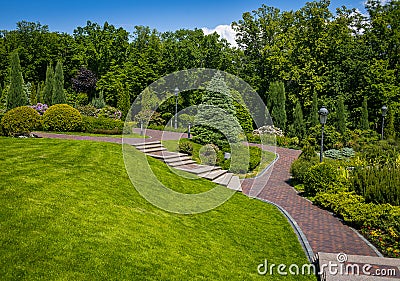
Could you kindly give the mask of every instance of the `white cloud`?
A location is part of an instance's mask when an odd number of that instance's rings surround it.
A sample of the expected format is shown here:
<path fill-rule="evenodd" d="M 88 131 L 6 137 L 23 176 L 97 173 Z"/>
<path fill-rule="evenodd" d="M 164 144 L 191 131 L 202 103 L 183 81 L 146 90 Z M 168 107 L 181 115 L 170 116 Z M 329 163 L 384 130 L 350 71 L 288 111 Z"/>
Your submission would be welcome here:
<path fill-rule="evenodd" d="M 211 29 L 204 27 L 202 29 L 205 35 L 211 34 L 215 32 L 222 38 L 226 39 L 233 47 L 237 47 L 237 44 L 235 40 L 236 36 L 236 32 L 234 31 L 230 25 L 218 25 L 218 26 L 212 29 Z"/>

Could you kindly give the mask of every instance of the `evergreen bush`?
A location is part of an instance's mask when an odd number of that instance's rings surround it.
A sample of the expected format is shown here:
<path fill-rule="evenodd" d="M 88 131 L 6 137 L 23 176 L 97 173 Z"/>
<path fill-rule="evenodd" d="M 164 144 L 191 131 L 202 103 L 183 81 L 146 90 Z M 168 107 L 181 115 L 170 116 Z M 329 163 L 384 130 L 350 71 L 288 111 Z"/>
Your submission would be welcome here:
<path fill-rule="evenodd" d="M 317 193 L 322 192 L 341 190 L 344 188 L 344 182 L 345 178 L 338 168 L 338 167 L 330 163 L 323 162 L 309 168 L 304 177 L 303 181 L 305 189 L 306 194 L 310 196 L 315 196 Z"/>
<path fill-rule="evenodd" d="M 193 147 L 192 143 L 185 141 L 181 141 L 180 143 L 179 141 L 178 147 L 178 151 L 182 153 L 187 153 L 185 154 L 192 155 L 193 153 Z"/>
<path fill-rule="evenodd" d="M 39 113 L 34 109 L 30 107 L 26 106 L 17 107 L 8 111 L 4 115 L 1 119 L 1 125 L 4 135 L 8 136 L 12 136 L 18 134 L 26 133 L 30 133 L 32 130 L 39 129 L 41 124 L 41 117 Z"/>
<path fill-rule="evenodd" d="M 98 117 L 98 118 L 90 116 L 83 116 L 82 119 L 82 131 L 90 133 L 94 133 L 115 134 L 122 134 L 124 127 L 124 122 L 118 119 L 115 119 L 103 117 Z"/>
<path fill-rule="evenodd" d="M 82 117 L 79 111 L 70 106 L 66 104 L 59 104 L 51 106 L 44 114 L 43 117 L 43 129 L 49 131 L 76 131 L 80 130 L 82 123 Z"/>

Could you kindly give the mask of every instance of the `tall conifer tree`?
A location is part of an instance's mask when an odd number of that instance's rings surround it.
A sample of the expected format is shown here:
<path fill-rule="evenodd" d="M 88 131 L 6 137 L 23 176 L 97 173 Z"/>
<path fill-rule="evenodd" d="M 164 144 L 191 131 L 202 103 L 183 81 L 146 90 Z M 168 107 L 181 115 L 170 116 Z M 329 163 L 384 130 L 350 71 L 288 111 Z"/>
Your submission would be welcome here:
<path fill-rule="evenodd" d="M 24 89 L 24 82 L 21 69 L 18 53 L 15 51 L 11 53 L 10 62 L 10 85 L 7 96 L 7 103 L 6 101 L 7 109 L 9 110 L 16 107 L 27 105 L 28 101 L 28 98 Z"/>
<path fill-rule="evenodd" d="M 50 64 L 47 68 L 46 75 L 46 79 L 44 88 L 43 93 L 43 102 L 49 106 L 52 105 L 52 100 L 54 84 L 54 74 L 53 69 Z"/>
<path fill-rule="evenodd" d="M 53 88 L 52 99 L 52 104 L 65 104 L 66 102 L 66 96 L 64 90 L 64 79 L 63 68 L 62 64 L 59 60 L 56 65 L 55 71 Z"/>

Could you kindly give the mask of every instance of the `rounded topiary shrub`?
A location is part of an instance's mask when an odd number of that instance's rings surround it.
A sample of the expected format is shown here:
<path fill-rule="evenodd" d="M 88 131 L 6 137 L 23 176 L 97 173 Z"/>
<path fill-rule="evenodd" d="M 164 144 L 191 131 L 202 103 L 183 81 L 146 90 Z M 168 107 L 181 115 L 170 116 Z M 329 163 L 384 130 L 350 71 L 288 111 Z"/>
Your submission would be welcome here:
<path fill-rule="evenodd" d="M 76 131 L 80 129 L 82 124 L 82 117 L 79 111 L 70 106 L 66 104 L 57 104 L 52 106 L 44 113 L 43 118 L 43 129 L 50 131 Z"/>
<path fill-rule="evenodd" d="M 27 106 L 23 106 L 12 109 L 5 113 L 1 120 L 1 125 L 4 135 L 11 136 L 26 133 L 30 133 L 31 131 L 40 127 L 41 121 L 40 123 L 41 118 L 40 114 L 34 109 Z"/>

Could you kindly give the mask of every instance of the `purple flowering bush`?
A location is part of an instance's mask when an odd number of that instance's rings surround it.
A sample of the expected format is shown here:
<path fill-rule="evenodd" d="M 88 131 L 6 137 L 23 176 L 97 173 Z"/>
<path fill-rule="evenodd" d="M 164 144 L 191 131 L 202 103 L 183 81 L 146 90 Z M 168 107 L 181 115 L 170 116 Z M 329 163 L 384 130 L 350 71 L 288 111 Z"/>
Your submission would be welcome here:
<path fill-rule="evenodd" d="M 48 105 L 47 104 L 37 103 L 36 105 L 30 106 L 30 107 L 34 109 L 41 115 L 43 115 L 48 108 Z"/>

